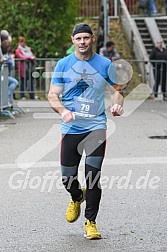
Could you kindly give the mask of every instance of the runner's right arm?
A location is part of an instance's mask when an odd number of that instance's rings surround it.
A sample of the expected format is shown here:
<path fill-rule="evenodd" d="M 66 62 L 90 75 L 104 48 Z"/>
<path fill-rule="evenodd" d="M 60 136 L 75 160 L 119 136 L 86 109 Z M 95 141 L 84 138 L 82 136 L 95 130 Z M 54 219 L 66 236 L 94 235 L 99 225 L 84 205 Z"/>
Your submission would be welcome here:
<path fill-rule="evenodd" d="M 73 113 L 64 107 L 61 102 L 59 97 L 62 92 L 63 88 L 61 87 L 56 86 L 52 84 L 51 83 L 49 92 L 48 97 L 48 99 L 51 106 L 54 111 L 60 114 L 62 120 L 66 123 L 75 119 Z"/>

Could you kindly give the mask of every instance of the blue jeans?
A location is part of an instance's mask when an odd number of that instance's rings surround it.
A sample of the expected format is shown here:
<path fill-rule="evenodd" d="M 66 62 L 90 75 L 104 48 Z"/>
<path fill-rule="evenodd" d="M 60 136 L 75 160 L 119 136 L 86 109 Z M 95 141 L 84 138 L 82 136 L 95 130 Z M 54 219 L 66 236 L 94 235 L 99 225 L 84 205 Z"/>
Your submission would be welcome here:
<path fill-rule="evenodd" d="M 9 102 L 12 106 L 13 102 L 13 95 L 14 91 L 18 85 L 18 81 L 14 78 L 10 76 L 8 78 L 8 96 Z"/>
<path fill-rule="evenodd" d="M 156 6 L 154 2 L 154 0 L 148 0 L 148 16 L 151 16 L 152 12 L 155 16 L 157 13 L 157 11 Z"/>
<path fill-rule="evenodd" d="M 165 3 L 165 8 L 166 14 L 167 16 L 167 3 Z"/>
<path fill-rule="evenodd" d="M 24 93 L 24 92 L 27 87 L 27 82 L 28 80 L 26 78 L 22 77 L 21 78 L 20 93 L 20 98 L 23 98 L 25 94 Z M 32 76 L 30 80 L 29 80 L 28 91 L 30 98 L 30 99 L 34 99 L 34 79 Z"/>

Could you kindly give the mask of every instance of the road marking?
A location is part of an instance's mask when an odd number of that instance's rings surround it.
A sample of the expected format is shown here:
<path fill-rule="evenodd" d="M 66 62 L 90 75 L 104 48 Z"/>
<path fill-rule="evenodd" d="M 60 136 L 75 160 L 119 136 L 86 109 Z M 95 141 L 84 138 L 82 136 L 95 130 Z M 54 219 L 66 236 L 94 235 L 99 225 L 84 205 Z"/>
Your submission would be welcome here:
<path fill-rule="evenodd" d="M 119 158 L 114 158 L 108 159 L 110 158 L 105 158 L 103 164 L 104 166 L 119 165 L 134 165 L 138 164 L 142 165 L 149 164 L 167 164 L 167 156 L 164 156 L 160 157 L 143 157 Z M 60 166 L 60 162 L 58 161 L 49 161 L 47 162 L 38 162 L 31 166 L 29 164 L 25 163 L 26 164 L 21 164 L 21 168 L 22 166 L 24 171 L 24 166 L 30 168 L 59 168 Z M 14 164 L 0 164 L 0 169 L 20 169 L 20 163 L 18 167 L 18 165 L 13 163 Z M 82 158 L 81 163 L 81 165 L 84 165 L 84 158 Z"/>

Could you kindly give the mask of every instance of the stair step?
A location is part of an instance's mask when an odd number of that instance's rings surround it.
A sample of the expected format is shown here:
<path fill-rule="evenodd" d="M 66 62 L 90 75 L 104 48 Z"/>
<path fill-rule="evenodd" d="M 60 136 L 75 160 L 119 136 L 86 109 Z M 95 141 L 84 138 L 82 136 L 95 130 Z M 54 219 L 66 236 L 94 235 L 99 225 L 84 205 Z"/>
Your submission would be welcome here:
<path fill-rule="evenodd" d="M 167 24 L 167 23 L 157 23 L 158 26 L 166 26 Z"/>
<path fill-rule="evenodd" d="M 147 50 L 153 50 L 151 49 L 155 46 L 153 44 L 149 46 L 147 46 Z"/>
<path fill-rule="evenodd" d="M 167 27 L 161 28 L 163 27 L 158 27 L 160 31 L 167 31 Z"/>
<path fill-rule="evenodd" d="M 143 38 L 146 38 L 142 36 L 141 37 L 143 41 Z M 149 37 L 148 35 L 147 37 Z"/>
<path fill-rule="evenodd" d="M 152 39 L 150 38 L 143 38 L 143 41 L 148 42 L 150 41 L 152 44 Z"/>
<path fill-rule="evenodd" d="M 152 47 L 153 43 L 144 43 L 145 46 L 150 46 L 151 45 Z"/>
<path fill-rule="evenodd" d="M 156 19 L 156 23 L 160 24 L 164 24 L 167 23 L 167 20 L 162 20 L 158 19 L 157 21 Z"/>
<path fill-rule="evenodd" d="M 141 37 L 144 38 L 150 38 L 150 35 L 147 33 L 140 33 Z"/>
<path fill-rule="evenodd" d="M 152 51 L 152 49 L 147 49 L 148 56 L 149 55 L 150 55 Z"/>
<path fill-rule="evenodd" d="M 137 28 L 141 31 L 147 31 L 148 33 L 148 29 L 146 27 L 142 28 L 138 28 L 140 27 Z"/>
<path fill-rule="evenodd" d="M 165 36 L 163 37 L 167 37 L 167 33 L 160 32 L 162 37 Z"/>
<path fill-rule="evenodd" d="M 145 23 L 137 23 L 135 24 L 139 27 L 141 27 L 145 26 Z"/>
<path fill-rule="evenodd" d="M 145 23 L 141 24 L 137 23 L 135 24 L 139 27 L 141 27 L 145 26 Z"/>
<path fill-rule="evenodd" d="M 139 27 L 144 27 L 145 25 L 145 23 L 137 23 L 135 24 Z"/>
<path fill-rule="evenodd" d="M 141 19 L 139 20 L 140 19 L 135 19 L 135 22 L 139 24 L 139 23 L 142 24 L 140 23 L 145 23 L 145 21 Z"/>
<path fill-rule="evenodd" d="M 145 46 L 146 50 L 151 49 L 155 46 L 152 45 L 146 46 L 145 44 Z"/>
<path fill-rule="evenodd" d="M 147 31 L 141 31 L 140 33 L 144 35 L 147 34 L 149 34 L 149 32 Z"/>

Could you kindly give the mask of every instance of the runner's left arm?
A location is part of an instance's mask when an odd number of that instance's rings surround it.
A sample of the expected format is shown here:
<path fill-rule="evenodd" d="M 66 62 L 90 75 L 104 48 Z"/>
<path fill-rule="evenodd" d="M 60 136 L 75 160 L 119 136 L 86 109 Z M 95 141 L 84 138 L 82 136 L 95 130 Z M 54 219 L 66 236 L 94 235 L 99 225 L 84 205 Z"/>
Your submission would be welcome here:
<path fill-rule="evenodd" d="M 115 116 L 119 116 L 123 114 L 124 113 L 123 108 L 123 104 L 124 100 L 123 93 L 121 85 L 116 84 L 112 85 L 108 85 L 108 91 L 109 89 L 112 105 L 110 109 L 110 112 Z"/>

